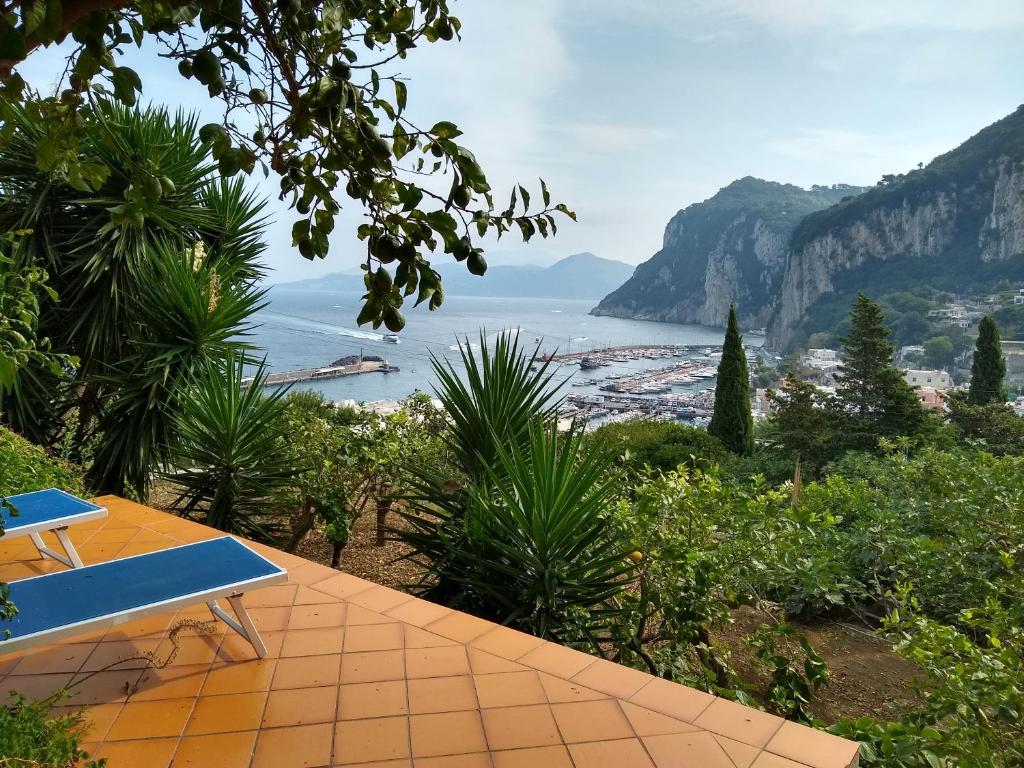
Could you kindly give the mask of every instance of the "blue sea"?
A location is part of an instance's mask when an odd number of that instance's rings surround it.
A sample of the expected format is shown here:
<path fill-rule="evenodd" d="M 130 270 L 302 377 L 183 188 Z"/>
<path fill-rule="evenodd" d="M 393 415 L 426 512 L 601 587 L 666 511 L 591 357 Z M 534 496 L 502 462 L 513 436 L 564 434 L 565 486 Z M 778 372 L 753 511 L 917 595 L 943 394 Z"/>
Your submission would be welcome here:
<path fill-rule="evenodd" d="M 520 299 L 449 296 L 439 311 L 431 312 L 424 306 L 406 309 L 406 325 L 397 344 L 383 342 L 384 328 L 376 332 L 369 327 L 356 325 L 361 293 L 302 290 L 276 287 L 269 290 L 269 306 L 253 317 L 257 326 L 249 339 L 264 351 L 269 371 L 280 371 L 325 366 L 342 357 L 358 354 L 382 356 L 401 370 L 387 374 L 373 373 L 294 385 L 298 388 L 319 390 L 332 400 L 372 401 L 402 399 L 417 390 L 431 392 L 435 381 L 430 356 L 451 359 L 460 369 L 457 343 L 467 338 L 476 349 L 482 331 L 490 343 L 501 333 L 518 328 L 520 344 L 531 350 L 539 344 L 542 352 L 577 352 L 602 347 L 635 344 L 721 345 L 722 329 L 591 316 L 587 313 L 598 300 Z M 669 361 L 634 360 L 601 370 L 602 376 L 668 365 Z M 590 377 L 574 365 L 563 365 L 560 375 Z"/>

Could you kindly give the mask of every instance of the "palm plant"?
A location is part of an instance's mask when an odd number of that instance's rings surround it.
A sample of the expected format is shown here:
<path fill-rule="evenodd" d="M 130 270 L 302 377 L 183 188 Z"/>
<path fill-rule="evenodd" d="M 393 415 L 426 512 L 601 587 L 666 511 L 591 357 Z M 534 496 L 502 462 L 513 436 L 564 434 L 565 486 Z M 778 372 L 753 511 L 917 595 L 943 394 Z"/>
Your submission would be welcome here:
<path fill-rule="evenodd" d="M 580 634 L 593 638 L 611 614 L 607 604 L 627 583 L 632 564 L 627 557 L 628 548 L 613 536 L 607 522 L 619 485 L 609 452 L 585 449 L 582 431 L 575 427 L 560 436 L 554 418 L 557 401 L 547 363 L 532 371 L 536 358 L 521 353 L 515 343 L 500 339 L 492 352 L 482 343 L 480 364 L 465 350 L 461 353 L 468 374 L 463 382 L 449 365 L 434 363 L 442 386 L 438 393 L 450 416 L 445 438 L 456 474 L 436 466 L 414 465 L 405 507 L 399 512 L 406 525 L 392 532 L 411 549 L 411 558 L 423 567 L 423 576 L 413 589 L 434 600 L 466 609 L 551 639 L 566 640 Z"/>
<path fill-rule="evenodd" d="M 39 330 L 54 340 L 55 351 L 79 357 L 80 367 L 74 380 L 65 387 L 46 369 L 28 366 L 4 403 L 5 418 L 37 442 L 56 441 L 64 412 L 78 408 L 77 429 L 71 442 L 81 460 L 97 432 L 103 436 L 89 474 L 92 487 L 120 494 L 127 486 L 143 497 L 166 445 L 172 442 L 171 415 L 177 390 L 204 359 L 222 357 L 228 349 L 245 348 L 237 340 L 248 316 L 260 306 L 260 293 L 253 287 L 261 275 L 262 202 L 246 191 L 241 182 L 216 179 L 208 147 L 197 138 L 196 118 L 159 109 L 135 110 L 107 103 L 82 113 L 88 129 L 83 134 L 79 155 L 110 169 L 101 190 L 89 193 L 77 180 L 41 173 L 34 164 L 38 148 L 47 146 L 53 129 L 30 108 L 14 108 L 16 130 L 0 144 L 0 225 L 9 230 L 28 230 L 19 253 L 26 263 L 46 267 L 61 301 L 42 316 Z"/>
<path fill-rule="evenodd" d="M 287 439 L 283 391 L 264 394 L 265 368 L 260 364 L 248 386 L 244 381 L 245 366 L 243 356 L 231 351 L 223 360 L 204 360 L 180 396 L 174 422 L 175 441 L 170 447 L 171 470 L 163 476 L 176 487 L 178 496 L 171 506 L 182 515 L 198 518 L 202 523 L 217 529 L 259 540 L 271 541 L 280 528 L 272 518 L 271 497 L 292 482 L 299 469 L 288 460 L 284 445 Z"/>

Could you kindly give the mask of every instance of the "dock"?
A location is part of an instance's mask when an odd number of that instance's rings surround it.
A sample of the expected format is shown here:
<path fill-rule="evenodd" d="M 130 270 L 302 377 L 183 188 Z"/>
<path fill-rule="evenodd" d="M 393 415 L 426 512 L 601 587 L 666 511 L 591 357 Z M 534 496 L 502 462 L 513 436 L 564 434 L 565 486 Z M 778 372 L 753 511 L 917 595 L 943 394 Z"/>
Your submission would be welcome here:
<path fill-rule="evenodd" d="M 333 379 L 348 376 L 379 372 L 384 374 L 400 371 L 398 367 L 390 364 L 385 360 L 365 360 L 340 365 L 334 364 L 320 368 L 299 369 L 268 374 L 264 379 L 263 386 L 267 387 L 302 382 Z M 252 377 L 247 377 L 242 380 L 243 386 L 249 386 L 252 382 Z"/>

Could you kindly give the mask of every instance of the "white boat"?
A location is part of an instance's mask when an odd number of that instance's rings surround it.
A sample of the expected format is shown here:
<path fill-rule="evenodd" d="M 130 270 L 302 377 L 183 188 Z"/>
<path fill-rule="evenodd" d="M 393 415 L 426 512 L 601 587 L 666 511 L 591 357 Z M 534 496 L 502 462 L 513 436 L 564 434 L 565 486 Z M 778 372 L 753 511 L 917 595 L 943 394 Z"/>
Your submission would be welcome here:
<path fill-rule="evenodd" d="M 391 333 L 383 335 L 382 339 L 385 343 L 398 344 L 400 343 L 399 335 Z"/>

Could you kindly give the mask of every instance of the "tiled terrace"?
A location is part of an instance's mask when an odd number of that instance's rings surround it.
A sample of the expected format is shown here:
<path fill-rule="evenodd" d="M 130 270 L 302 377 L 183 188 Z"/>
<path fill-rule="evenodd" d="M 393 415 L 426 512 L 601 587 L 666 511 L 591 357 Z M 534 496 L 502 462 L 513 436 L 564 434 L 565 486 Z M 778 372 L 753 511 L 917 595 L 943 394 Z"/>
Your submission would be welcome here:
<path fill-rule="evenodd" d="M 842 768 L 856 764 L 856 744 L 472 617 L 274 550 L 253 545 L 289 570 L 289 583 L 249 593 L 245 599 L 271 653 L 257 661 L 250 646 L 218 621 L 215 634 L 201 637 L 186 629 L 175 661 L 161 671 L 133 661 L 92 676 L 75 686 L 69 705 L 87 705 L 91 726 L 86 747 L 114 768 L 213 766 L 220 768 L 322 766 L 397 768 Z M 169 652 L 168 628 L 180 618 L 210 618 L 200 604 L 186 611 L 153 617 L 22 654 L 0 655 L 0 690 L 14 689 L 37 698 L 116 661 L 146 651 Z M 111 511 L 107 519 L 71 528 L 70 535 L 87 564 L 216 536 L 218 532 L 112 496 L 97 500 Z M 11 581 L 61 566 L 40 560 L 26 537 L 0 541 L 0 579 Z"/>

